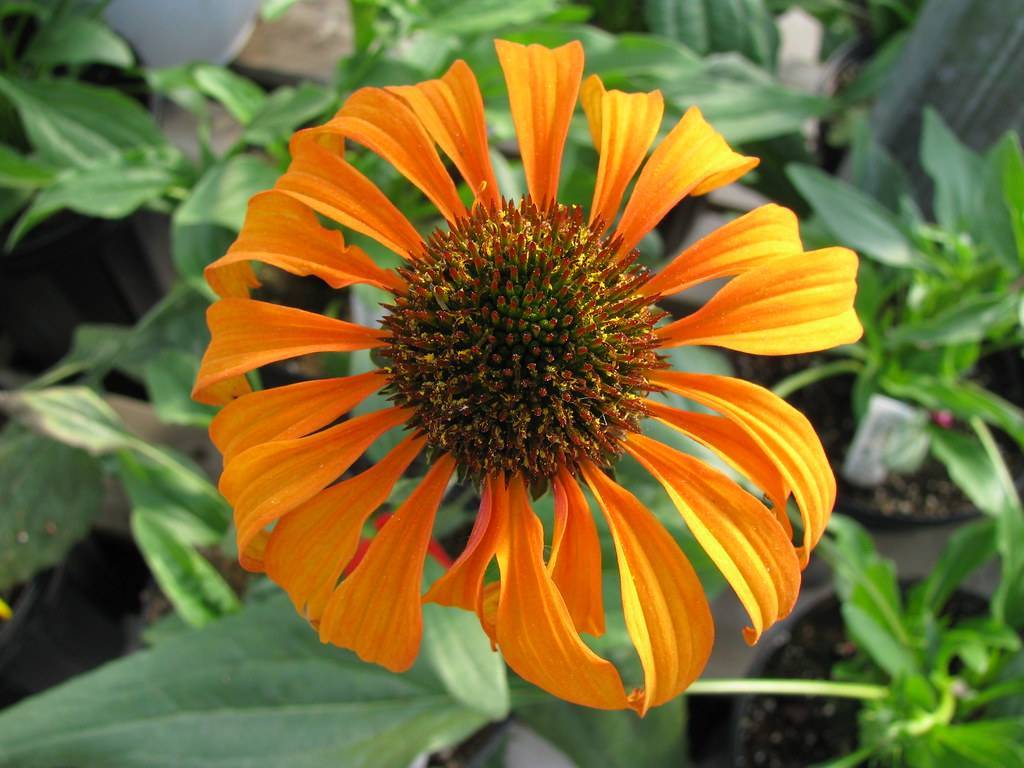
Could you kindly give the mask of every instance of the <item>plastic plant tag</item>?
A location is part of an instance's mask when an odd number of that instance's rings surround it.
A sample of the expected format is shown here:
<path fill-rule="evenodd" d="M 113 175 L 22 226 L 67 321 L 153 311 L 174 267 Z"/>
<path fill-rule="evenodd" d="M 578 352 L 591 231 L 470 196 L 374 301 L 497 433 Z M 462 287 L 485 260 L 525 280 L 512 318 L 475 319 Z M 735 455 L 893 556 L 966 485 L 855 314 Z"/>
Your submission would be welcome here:
<path fill-rule="evenodd" d="M 890 471 L 913 472 L 920 466 L 928 450 L 927 415 L 924 411 L 884 395 L 876 394 L 870 398 L 865 415 L 857 429 L 844 462 L 842 470 L 844 477 L 851 483 L 865 487 L 877 486 L 883 482 Z"/>

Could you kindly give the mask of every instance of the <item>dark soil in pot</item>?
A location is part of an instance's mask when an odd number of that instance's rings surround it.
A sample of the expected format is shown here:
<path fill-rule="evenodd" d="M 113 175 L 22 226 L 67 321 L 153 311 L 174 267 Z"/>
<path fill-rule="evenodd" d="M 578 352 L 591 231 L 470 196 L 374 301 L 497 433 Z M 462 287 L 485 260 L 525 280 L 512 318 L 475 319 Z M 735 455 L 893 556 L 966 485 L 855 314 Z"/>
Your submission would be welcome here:
<path fill-rule="evenodd" d="M 84 217 L 65 212 L 45 222 L 35 229 L 11 252 L 0 251 L 0 330 L 11 339 L 14 350 L 13 366 L 30 371 L 40 371 L 56 363 L 70 349 L 74 328 L 83 323 L 134 324 L 160 297 L 159 285 L 130 220 L 109 221 Z M 0 238 L 6 241 L 7 231 L 0 228 Z"/>
<path fill-rule="evenodd" d="M 814 426 L 836 471 L 838 490 L 837 509 L 872 527 L 899 527 L 910 524 L 956 522 L 979 515 L 965 494 L 949 479 L 945 466 L 930 456 L 914 475 L 890 474 L 884 483 L 874 488 L 864 488 L 847 482 L 839 471 L 856 427 L 851 404 L 853 376 L 837 376 L 797 391 L 787 398 L 792 405 L 805 414 Z M 826 359 L 819 355 L 804 355 L 768 357 L 728 353 L 738 377 L 769 387 L 788 376 Z M 1004 356 L 994 356 L 982 363 L 976 379 L 1012 402 L 1024 402 L 1024 394 L 1014 390 L 1020 385 L 1020 367 Z M 997 430 L 993 430 L 1003 447 L 1003 454 L 1014 477 L 1024 478 L 1024 453 Z"/>
<path fill-rule="evenodd" d="M 151 577 L 132 541 L 118 536 L 94 532 L 75 545 L 61 564 L 38 574 L 15 594 L 12 601 L 13 618 L 0 626 L 0 707 L 6 706 L 123 655 L 130 647 L 134 633 L 134 620 L 141 609 L 140 595 Z"/>
<path fill-rule="evenodd" d="M 757 695 L 736 700 L 732 725 L 733 765 L 737 768 L 800 768 L 813 765 L 848 754 L 858 748 L 857 719 L 860 702 L 840 698 Z M 782 630 L 774 633 L 755 661 L 748 678 L 830 679 L 832 666 L 855 655 L 856 647 L 846 636 L 837 598 L 831 593 L 804 609 Z M 973 594 L 958 592 L 951 599 L 944 614 L 954 620 L 984 614 L 988 607 L 986 600 Z"/>

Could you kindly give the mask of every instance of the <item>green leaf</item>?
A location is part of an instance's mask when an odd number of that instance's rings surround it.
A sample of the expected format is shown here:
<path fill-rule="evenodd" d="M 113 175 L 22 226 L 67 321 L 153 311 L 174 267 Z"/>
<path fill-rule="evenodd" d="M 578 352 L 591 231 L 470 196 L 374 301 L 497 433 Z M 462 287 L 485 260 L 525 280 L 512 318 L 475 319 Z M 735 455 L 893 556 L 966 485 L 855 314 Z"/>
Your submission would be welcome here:
<path fill-rule="evenodd" d="M 201 64 L 194 67 L 192 73 L 198 88 L 208 96 L 222 104 L 234 118 L 244 125 L 248 125 L 263 107 L 267 97 L 263 90 L 252 81 L 234 73 L 225 68 L 209 64 Z"/>
<path fill-rule="evenodd" d="M 172 529 L 162 522 L 159 512 L 134 509 L 131 518 L 132 532 L 138 547 L 161 589 L 184 620 L 193 626 L 199 627 L 240 609 L 240 604 L 234 592 L 212 565 L 192 547 L 177 537 Z"/>
<path fill-rule="evenodd" d="M 351 653 L 322 643 L 284 596 L 276 596 L 196 631 L 172 635 L 150 650 L 140 652 L 0 712 L 0 767 L 51 768 L 68 764 L 81 768 L 152 768 L 159 766 L 182 768 L 270 767 L 308 768 L 406 768 L 416 755 L 458 742 L 487 722 L 487 715 L 462 704 L 447 689 L 423 653 L 413 670 L 400 676 L 360 661 Z M 432 622 L 448 614 L 430 614 L 425 619 Z"/>
<path fill-rule="evenodd" d="M 842 614 L 848 634 L 877 665 L 893 678 L 899 678 L 915 674 L 918 670 L 918 663 L 914 655 L 902 640 L 892 633 L 867 610 L 852 602 L 842 605 Z"/>
<path fill-rule="evenodd" d="M 917 323 L 901 325 L 889 331 L 885 338 L 885 343 L 890 349 L 910 343 L 928 347 L 944 346 L 981 341 L 993 335 L 994 331 L 1013 324 L 1019 299 L 1019 295 L 1001 292 L 969 295 L 942 311 Z"/>
<path fill-rule="evenodd" d="M 216 489 L 206 478 L 202 470 L 187 458 L 170 450 L 153 447 L 144 457 L 125 450 L 118 452 L 118 475 L 135 511 L 159 518 L 160 523 L 184 543 L 202 546 L 213 546 L 221 543 L 229 528 L 231 517 L 230 507 Z"/>
<path fill-rule="evenodd" d="M 95 86 L 69 79 L 19 79 L 0 76 L 0 93 L 11 101 L 18 111 L 30 142 L 42 161 L 64 166 L 87 167 L 129 148 L 162 146 L 166 143 L 150 114 L 137 102 L 112 89 Z"/>
<path fill-rule="evenodd" d="M 89 216 L 111 219 L 124 218 L 146 203 L 158 198 L 175 182 L 175 175 L 168 162 L 142 154 L 113 156 L 96 165 L 85 168 L 69 168 L 58 176 L 52 184 L 38 194 L 14 227 L 8 240 L 7 247 L 11 248 L 31 229 L 61 209 L 70 209 Z"/>
<path fill-rule="evenodd" d="M 85 387 L 55 387 L 39 390 L 22 390 L 0 394 L 0 408 L 35 431 L 68 445 L 83 449 L 94 455 L 100 455 L 127 448 L 135 448 L 142 442 L 127 432 L 114 410 L 93 391 Z"/>
<path fill-rule="evenodd" d="M 15 424 L 8 424 L 0 433 L 0 497 L 3 501 L 0 511 L 0 591 L 28 578 L 38 570 L 58 562 L 73 543 L 83 535 L 100 510 L 104 490 L 102 474 L 98 462 L 84 452 L 32 433 Z"/>
<path fill-rule="evenodd" d="M 851 180 L 855 187 L 880 203 L 889 211 L 899 210 L 901 198 L 913 196 L 912 187 L 905 171 L 873 137 L 867 121 L 863 120 L 856 125 L 853 132 L 853 141 L 850 154 L 850 166 Z"/>
<path fill-rule="evenodd" d="M 992 463 L 979 440 L 974 435 L 938 428 L 931 428 L 932 452 L 946 467 L 952 480 L 968 497 L 977 508 L 987 514 L 995 516 L 1011 502 L 1000 479 L 998 470 Z"/>
<path fill-rule="evenodd" d="M 994 557 L 996 528 L 993 521 L 985 519 L 972 522 L 959 529 L 950 537 L 937 562 L 925 579 L 914 587 L 908 601 L 913 603 L 937 617 L 948 599 L 969 575 Z"/>
<path fill-rule="evenodd" d="M 947 750 L 942 765 L 967 765 L 982 768 L 1005 768 L 1024 765 L 1024 718 L 1009 718 L 1002 720 L 993 720 L 937 726 L 933 738 Z"/>
<path fill-rule="evenodd" d="M 213 224 L 238 232 L 241 228 L 249 199 L 256 193 L 271 187 L 279 176 L 278 171 L 259 158 L 251 155 L 236 155 L 212 167 L 200 178 L 192 192 L 174 215 L 174 226 Z"/>
<path fill-rule="evenodd" d="M 261 17 L 267 21 L 275 21 L 286 13 L 295 4 L 300 0 L 263 0 L 261 11 Z"/>
<path fill-rule="evenodd" d="M 922 259 L 915 251 L 909 239 L 900 228 L 895 216 L 874 200 L 850 185 L 837 179 L 814 167 L 794 164 L 786 167 L 788 177 L 830 230 L 842 243 L 883 264 L 895 267 L 923 267 Z"/>
<path fill-rule="evenodd" d="M 1000 159 L 1000 169 L 1004 201 L 1008 210 L 1017 250 L 1018 263 L 1024 263 L 1024 158 L 1019 137 L 1013 133 L 1008 133 L 994 152 Z M 1024 303 L 1022 303 L 1022 313 L 1024 313 Z"/>
<path fill-rule="evenodd" d="M 631 712 L 595 710 L 552 699 L 516 706 L 516 715 L 567 755 L 579 766 L 600 766 L 604 768 L 672 768 L 687 764 L 685 699 L 678 697 L 672 701 L 651 710 L 641 719 Z"/>
<path fill-rule="evenodd" d="M 134 60 L 130 47 L 108 27 L 100 21 L 79 14 L 63 13 L 42 24 L 39 31 L 32 39 L 22 58 L 29 63 L 51 67 L 62 65 L 71 66 L 86 64 L 104 64 L 120 68 L 127 68 L 133 66 Z"/>
<path fill-rule="evenodd" d="M 763 0 L 645 0 L 644 11 L 648 29 L 679 41 L 700 54 L 735 52 L 770 70 L 775 69 L 779 39 L 779 35 L 772 15 Z"/>
<path fill-rule="evenodd" d="M 549 16 L 559 8 L 558 0 L 518 0 L 512 3 L 505 0 L 423 0 L 417 25 L 422 29 L 440 31 L 450 35 L 468 36 L 482 33 L 492 36 L 495 31 L 503 27 L 528 24 Z"/>
<path fill-rule="evenodd" d="M 271 93 L 260 108 L 253 116 L 244 133 L 244 138 L 248 143 L 262 146 L 281 140 L 287 139 L 294 130 L 325 112 L 334 101 L 333 93 L 322 86 L 311 83 L 305 83 L 295 88 L 289 87 L 282 87 Z"/>
<path fill-rule="evenodd" d="M 946 382 L 926 376 L 915 376 L 912 381 L 901 381 L 887 376 L 881 383 L 882 389 L 892 396 L 917 402 L 932 410 L 949 410 L 962 419 L 979 418 L 987 423 L 1000 427 L 1024 447 L 1024 410 L 1004 399 L 971 382 Z"/>
<path fill-rule="evenodd" d="M 45 186 L 54 180 L 55 171 L 49 166 L 22 155 L 6 145 L 0 143 L 0 186 L 10 188 L 26 189 L 30 190 Z"/>
<path fill-rule="evenodd" d="M 508 716 L 511 704 L 506 667 L 500 654 L 495 652 L 476 615 L 471 612 L 452 609 L 438 605 L 424 605 L 424 634 L 421 657 L 430 665 L 451 695 L 459 702 L 495 721 L 502 720 Z M 443 567 L 432 558 L 428 558 L 424 567 L 423 585 L 425 589 L 443 574 Z M 393 491 L 392 498 L 402 498 L 401 494 Z"/>
<path fill-rule="evenodd" d="M 163 349 L 144 365 L 144 377 L 148 395 L 158 417 L 162 422 L 192 426 L 207 427 L 216 411 L 213 407 L 197 403 L 191 399 L 191 390 L 199 369 L 199 358 L 194 354 L 178 349 Z"/>

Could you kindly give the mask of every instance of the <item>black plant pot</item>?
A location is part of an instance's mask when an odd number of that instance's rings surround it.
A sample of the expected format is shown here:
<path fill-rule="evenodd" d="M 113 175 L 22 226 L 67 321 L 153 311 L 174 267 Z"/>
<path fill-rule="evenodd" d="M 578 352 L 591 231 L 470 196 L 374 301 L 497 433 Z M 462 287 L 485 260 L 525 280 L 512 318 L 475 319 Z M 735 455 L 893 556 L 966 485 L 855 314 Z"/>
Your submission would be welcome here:
<path fill-rule="evenodd" d="M 69 350 L 75 328 L 82 323 L 134 324 L 160 297 L 160 288 L 131 220 L 107 221 L 63 212 L 35 228 L 12 252 L 0 252 L 0 330 L 8 336 L 13 346 L 15 366 L 32 371 L 43 370 L 56 362 Z M 0 230 L 0 237 L 6 239 L 7 233 Z"/>
<path fill-rule="evenodd" d="M 125 653 L 132 644 L 137 631 L 141 592 L 150 580 L 149 572 L 133 543 L 119 536 L 94 532 L 74 546 L 61 564 L 38 574 L 22 588 L 13 601 L 13 618 L 0 625 L 0 708 L 96 667 Z"/>

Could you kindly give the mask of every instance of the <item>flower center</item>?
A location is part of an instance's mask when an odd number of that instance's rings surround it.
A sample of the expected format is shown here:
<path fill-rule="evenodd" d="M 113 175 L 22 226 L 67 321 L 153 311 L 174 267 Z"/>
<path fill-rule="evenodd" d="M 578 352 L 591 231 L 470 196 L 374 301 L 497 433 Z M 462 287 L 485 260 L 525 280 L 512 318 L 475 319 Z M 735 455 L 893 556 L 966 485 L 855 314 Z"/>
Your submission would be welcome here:
<path fill-rule="evenodd" d="M 525 200 L 518 205 L 507 201 L 497 208 L 478 206 L 449 230 L 435 231 L 420 258 L 399 270 L 409 291 L 397 298 L 383 324 L 392 335 L 383 352 L 391 379 L 386 392 L 395 404 L 416 409 L 411 424 L 424 432 L 432 448 L 453 454 L 463 473 L 477 479 L 492 473 L 522 473 L 533 483 L 552 477 L 561 465 L 571 468 L 583 458 L 605 465 L 620 454 L 619 441 L 626 431 L 635 431 L 643 412 L 642 397 L 650 390 L 644 371 L 660 366 L 652 329 L 661 316 L 637 290 L 649 278 L 645 268 L 633 265 L 637 252 L 617 259 L 616 244 L 604 238 L 600 227 L 587 225 L 579 206 L 556 205 L 544 210 Z"/>

